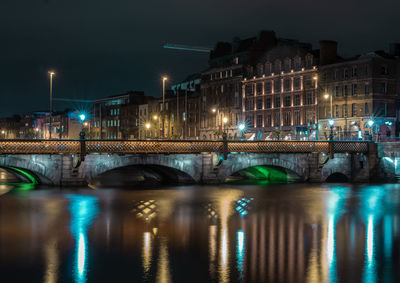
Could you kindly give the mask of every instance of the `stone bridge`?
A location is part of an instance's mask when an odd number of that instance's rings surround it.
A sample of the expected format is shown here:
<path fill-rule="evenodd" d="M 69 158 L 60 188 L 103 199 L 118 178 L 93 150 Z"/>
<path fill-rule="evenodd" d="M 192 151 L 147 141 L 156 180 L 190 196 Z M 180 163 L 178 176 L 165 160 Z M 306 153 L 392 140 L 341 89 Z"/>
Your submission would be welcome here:
<path fill-rule="evenodd" d="M 200 141 L 175 143 L 168 141 L 143 141 L 140 145 L 136 142 L 106 141 L 46 141 L 41 141 L 31 149 L 25 149 L 31 145 L 16 145 L 12 148 L 0 145 L 0 166 L 24 169 L 34 175 L 41 183 L 53 185 L 74 185 L 91 184 L 99 176 L 116 169 L 126 168 L 130 166 L 155 166 L 172 169 L 166 174 L 176 174 L 179 181 L 181 176 L 178 172 L 191 178 L 196 183 L 221 183 L 233 174 L 244 169 L 260 165 L 281 168 L 295 173 L 302 181 L 317 182 L 324 182 L 331 175 L 337 173 L 347 177 L 350 182 L 368 182 L 377 178 L 390 176 L 386 173 L 392 169 L 384 167 L 377 153 L 377 147 L 375 143 L 362 143 L 304 142 L 198 142 Z M 33 153 L 23 152 L 25 150 Z"/>

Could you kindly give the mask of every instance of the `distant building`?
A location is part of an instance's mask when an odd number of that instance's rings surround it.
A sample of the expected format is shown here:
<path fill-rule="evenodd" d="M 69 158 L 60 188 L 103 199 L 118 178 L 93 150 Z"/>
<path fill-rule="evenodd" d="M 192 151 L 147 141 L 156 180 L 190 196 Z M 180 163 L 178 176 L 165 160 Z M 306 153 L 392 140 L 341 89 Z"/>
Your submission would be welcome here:
<path fill-rule="evenodd" d="M 93 125 L 92 129 L 94 138 L 103 139 L 135 139 L 139 138 L 139 116 L 138 105 L 147 103 L 147 101 L 152 97 L 145 96 L 144 92 L 136 91 L 132 91 L 127 93 L 96 100 L 93 102 L 92 125 Z"/>
<path fill-rule="evenodd" d="M 317 78 L 319 54 L 313 50 L 311 44 L 299 42 L 295 40 L 286 40 L 280 39 L 274 47 L 267 51 L 252 65 L 248 64 L 242 88 L 242 109 L 246 126 L 246 132 L 258 139 L 273 139 L 277 138 L 296 139 L 315 137 L 316 133 L 317 113 Z"/>
<path fill-rule="evenodd" d="M 398 136 L 398 123 L 400 72 L 399 66 L 400 45 L 391 45 L 391 52 L 377 51 L 368 53 L 345 59 L 339 58 L 329 64 L 321 64 L 319 73 L 320 81 L 319 111 L 320 115 L 319 129 L 321 138 L 329 137 L 330 127 L 327 121 L 332 117 L 334 121 L 334 138 L 351 139 L 359 139 L 378 135 L 382 137 L 389 137 Z M 332 109 L 330 102 L 332 95 Z"/>

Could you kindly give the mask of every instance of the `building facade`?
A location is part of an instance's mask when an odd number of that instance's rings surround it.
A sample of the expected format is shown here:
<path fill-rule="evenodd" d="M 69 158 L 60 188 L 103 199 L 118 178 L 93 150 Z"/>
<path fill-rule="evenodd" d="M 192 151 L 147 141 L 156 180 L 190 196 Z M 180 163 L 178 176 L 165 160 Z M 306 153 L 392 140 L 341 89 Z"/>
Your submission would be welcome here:
<path fill-rule="evenodd" d="M 260 58 L 256 64 L 248 66 L 246 76 L 242 82 L 242 110 L 246 127 L 246 138 L 269 139 L 304 139 L 315 138 L 316 133 L 317 113 L 317 94 L 318 78 L 317 80 L 319 54 L 312 50 L 311 45 L 291 40 L 280 40 L 275 48 L 268 51 Z"/>
<path fill-rule="evenodd" d="M 381 51 L 372 52 L 349 59 L 341 59 L 331 64 L 320 66 L 320 84 L 321 88 L 319 109 L 320 117 L 319 129 L 321 138 L 327 138 L 330 134 L 330 126 L 328 122 L 330 118 L 334 121 L 333 134 L 335 139 L 353 139 L 390 138 L 398 135 L 398 120 L 399 84 L 399 47 L 392 49 L 391 54 Z"/>

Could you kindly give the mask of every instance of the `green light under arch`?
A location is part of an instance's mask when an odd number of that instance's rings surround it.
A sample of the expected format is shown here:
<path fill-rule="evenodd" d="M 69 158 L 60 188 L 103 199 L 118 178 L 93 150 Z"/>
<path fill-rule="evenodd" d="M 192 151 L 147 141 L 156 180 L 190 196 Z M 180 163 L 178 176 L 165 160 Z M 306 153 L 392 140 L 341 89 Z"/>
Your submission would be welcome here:
<path fill-rule="evenodd" d="M 20 174 L 27 178 L 31 183 L 32 184 L 37 184 L 39 183 L 35 177 L 34 175 L 33 175 L 29 172 L 19 168 L 9 166 L 5 166 L 5 168 L 7 168 Z"/>

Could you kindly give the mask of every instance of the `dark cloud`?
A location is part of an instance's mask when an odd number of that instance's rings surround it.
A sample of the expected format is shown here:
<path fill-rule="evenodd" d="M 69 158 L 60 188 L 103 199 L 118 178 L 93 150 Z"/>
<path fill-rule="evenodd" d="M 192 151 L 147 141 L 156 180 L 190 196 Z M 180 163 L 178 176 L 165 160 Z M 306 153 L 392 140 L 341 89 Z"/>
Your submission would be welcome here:
<path fill-rule="evenodd" d="M 150 0 L 146 1 L 100 0 L 1 0 L 0 5 L 0 90 L 3 102 L 0 106 L 0 116 L 48 107 L 48 86 L 47 69 L 54 68 L 57 72 L 55 87 L 55 96 L 73 98 L 95 98 L 131 90 L 144 90 L 147 94 L 156 96 L 160 94 L 160 76 L 165 73 L 178 82 L 188 74 L 199 71 L 207 66 L 207 56 L 203 54 L 166 50 L 161 47 L 165 42 L 212 46 L 219 40 L 230 40 L 235 36 L 246 37 L 255 35 L 260 29 L 274 29 L 279 36 L 312 42 L 316 48 L 319 39 L 338 39 L 341 53 L 345 55 L 386 48 L 389 42 L 400 41 L 399 20 L 397 15 L 400 5 L 398 1 L 380 0 L 353 1 L 271 0 L 172 0 L 168 1 Z M 56 105 L 61 109 L 66 105 Z"/>

